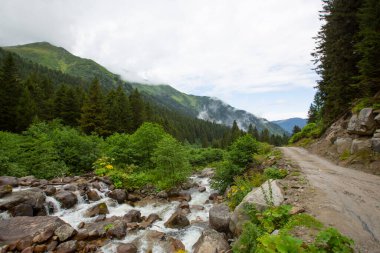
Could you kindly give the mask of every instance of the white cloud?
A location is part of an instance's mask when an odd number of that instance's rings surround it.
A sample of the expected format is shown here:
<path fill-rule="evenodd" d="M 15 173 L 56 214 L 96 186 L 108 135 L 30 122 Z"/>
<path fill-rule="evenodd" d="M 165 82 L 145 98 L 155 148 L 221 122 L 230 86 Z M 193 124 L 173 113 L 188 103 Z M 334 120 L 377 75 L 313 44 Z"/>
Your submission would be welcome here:
<path fill-rule="evenodd" d="M 47 41 L 65 48 L 81 57 L 92 58 L 111 70 L 131 79 L 140 81 L 146 79 L 156 82 L 169 84 L 183 91 L 193 93 L 208 86 L 207 94 L 198 94 L 227 98 L 239 92 L 254 93 L 296 89 L 300 87 L 313 87 L 317 75 L 313 74 L 310 53 L 315 45 L 311 37 L 316 35 L 319 26 L 318 11 L 321 7 L 321 0 L 290 0 L 286 1 L 270 0 L 263 1 L 253 0 L 142 0 L 138 1 L 126 0 L 84 0 L 80 1 L 70 0 L 3 0 L 0 4 L 0 40 L 3 45 L 19 44 L 40 41 Z"/>

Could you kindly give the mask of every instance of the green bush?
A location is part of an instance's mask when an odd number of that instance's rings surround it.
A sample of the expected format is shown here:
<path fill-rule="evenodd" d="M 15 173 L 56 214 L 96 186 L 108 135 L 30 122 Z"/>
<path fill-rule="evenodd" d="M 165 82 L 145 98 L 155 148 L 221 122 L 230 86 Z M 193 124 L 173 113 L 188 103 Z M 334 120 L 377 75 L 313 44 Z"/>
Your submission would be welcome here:
<path fill-rule="evenodd" d="M 0 132 L 0 175 L 5 175 L 21 177 L 23 176 L 27 176 L 29 173 L 28 167 L 25 166 L 25 164 L 20 163 L 20 156 L 22 153 L 22 146 L 25 141 L 25 137 L 20 135 L 7 132 Z"/>
<path fill-rule="evenodd" d="M 245 169 L 233 164 L 231 161 L 227 160 L 220 163 L 216 166 L 216 171 L 215 175 L 212 179 L 212 186 L 216 189 L 222 192 L 224 192 L 233 182 L 235 176 L 241 174 L 244 170 Z"/>
<path fill-rule="evenodd" d="M 329 228 L 323 231 L 322 231 L 318 234 L 314 244 L 309 248 L 316 250 L 315 252 L 326 253 L 330 252 L 337 253 L 350 253 L 354 252 L 353 247 L 354 244 L 352 240 L 347 237 L 344 236 L 338 231 L 334 228 Z"/>
<path fill-rule="evenodd" d="M 322 124 L 310 123 L 303 128 L 302 128 L 301 132 L 299 132 L 295 134 L 290 138 L 289 143 L 291 144 L 295 143 L 304 138 L 316 138 L 320 137 L 323 131 Z"/>
<path fill-rule="evenodd" d="M 249 221 L 243 225 L 243 228 L 242 233 L 236 241 L 232 246 L 232 249 L 234 253 L 255 253 L 257 248 L 257 244 L 258 244 L 257 240 L 263 233 L 263 231 L 255 224 Z"/>
<path fill-rule="evenodd" d="M 112 157 L 113 160 L 114 158 L 114 163 L 118 165 L 121 164 L 132 164 L 133 162 L 132 156 L 133 152 L 131 145 L 130 135 L 126 134 L 115 133 L 107 138 L 106 139 L 102 148 L 103 154 L 107 157 Z"/>
<path fill-rule="evenodd" d="M 252 136 L 247 134 L 239 138 L 233 143 L 229 149 L 227 156 L 227 159 L 232 163 L 240 167 L 245 167 L 253 161 L 253 154 L 258 153 L 260 144 Z"/>
<path fill-rule="evenodd" d="M 224 157 L 224 150 L 220 149 L 212 148 L 192 148 L 189 153 L 189 160 L 190 164 L 194 167 L 200 167 L 202 168 L 212 163 L 222 161 Z"/>
<path fill-rule="evenodd" d="M 264 172 L 265 177 L 269 179 L 281 179 L 287 176 L 288 173 L 286 169 L 280 169 L 272 167 L 269 167 L 265 169 Z"/>
<path fill-rule="evenodd" d="M 259 253 L 298 253 L 305 252 L 304 248 L 302 246 L 303 241 L 299 239 L 286 234 L 280 235 L 274 235 L 266 234 L 258 239 L 259 243 L 256 252 Z"/>

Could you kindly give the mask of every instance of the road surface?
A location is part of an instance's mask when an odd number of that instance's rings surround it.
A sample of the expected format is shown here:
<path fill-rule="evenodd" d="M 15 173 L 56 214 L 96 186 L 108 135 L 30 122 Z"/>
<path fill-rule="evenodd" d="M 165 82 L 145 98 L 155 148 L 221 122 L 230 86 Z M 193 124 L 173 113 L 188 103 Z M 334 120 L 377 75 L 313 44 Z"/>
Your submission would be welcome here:
<path fill-rule="evenodd" d="M 320 220 L 326 224 L 331 225 L 337 228 L 344 234 L 354 239 L 357 249 L 361 252 L 380 253 L 380 177 L 378 176 L 351 169 L 338 166 L 321 157 L 312 154 L 303 148 L 293 147 L 285 147 L 280 149 L 282 150 L 286 158 L 298 164 L 303 172 L 306 176 L 314 192 L 313 197 L 305 201 L 306 208 Z"/>

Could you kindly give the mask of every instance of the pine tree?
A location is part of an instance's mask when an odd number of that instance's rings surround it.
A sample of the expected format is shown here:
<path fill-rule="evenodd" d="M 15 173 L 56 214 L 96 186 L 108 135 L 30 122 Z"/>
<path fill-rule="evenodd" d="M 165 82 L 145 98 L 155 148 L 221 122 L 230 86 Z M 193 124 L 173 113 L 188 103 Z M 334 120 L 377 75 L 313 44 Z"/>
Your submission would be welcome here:
<path fill-rule="evenodd" d="M 82 108 L 82 112 L 80 122 L 80 127 L 85 133 L 89 134 L 93 132 L 103 136 L 107 135 L 109 133 L 106 129 L 107 122 L 106 121 L 106 116 L 104 110 L 104 98 L 100 86 L 99 82 L 96 78 L 92 83 L 89 90 L 87 97 L 84 103 Z"/>
<path fill-rule="evenodd" d="M 20 83 L 18 78 L 17 71 L 15 63 L 11 54 L 7 54 L 2 69 L 0 79 L 0 130 L 11 131 L 17 131 L 17 125 L 19 105 L 19 100 L 22 93 L 22 87 Z"/>
<path fill-rule="evenodd" d="M 106 102 L 107 128 L 111 132 L 121 132 L 119 133 L 128 132 L 131 128 L 132 118 L 130 105 L 128 99 L 121 86 L 118 87 L 116 91 L 112 90 L 107 94 Z"/>
<path fill-rule="evenodd" d="M 293 135 L 301 131 L 301 128 L 297 125 L 295 125 L 292 130 L 292 135 Z"/>
<path fill-rule="evenodd" d="M 237 124 L 236 120 L 234 120 L 233 123 L 231 130 L 231 139 L 230 143 L 234 142 L 236 140 L 241 136 L 241 132 Z"/>
<path fill-rule="evenodd" d="M 131 108 L 132 112 L 132 118 L 131 131 L 134 131 L 144 122 L 145 118 L 145 106 L 140 94 L 136 88 L 130 95 L 129 98 Z"/>
<path fill-rule="evenodd" d="M 19 100 L 17 112 L 17 128 L 16 130 L 20 132 L 26 130 L 33 120 L 36 115 L 36 106 L 35 102 L 31 96 L 30 92 L 29 92 L 28 88 L 25 87 L 22 92 L 21 96 Z"/>

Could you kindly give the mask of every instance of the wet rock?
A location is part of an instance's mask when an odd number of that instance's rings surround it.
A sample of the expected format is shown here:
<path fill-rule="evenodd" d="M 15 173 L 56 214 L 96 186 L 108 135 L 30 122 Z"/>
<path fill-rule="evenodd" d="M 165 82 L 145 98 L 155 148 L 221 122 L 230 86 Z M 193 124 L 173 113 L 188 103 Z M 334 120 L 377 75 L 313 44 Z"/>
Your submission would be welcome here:
<path fill-rule="evenodd" d="M 271 188 L 273 204 L 275 206 L 279 206 L 284 200 L 284 196 L 282 191 L 277 181 L 278 180 L 268 180 L 259 187 L 254 189 L 249 193 L 245 196 L 241 203 L 237 206 L 231 216 L 229 228 L 232 233 L 236 235 L 240 235 L 242 229 L 242 225 L 250 218 L 245 214 L 244 207 L 247 204 L 251 204 L 255 205 L 255 206 L 258 211 L 262 211 L 269 207 L 269 203 L 267 203 L 266 198 L 270 197 L 268 196 L 270 192 L 269 185 Z"/>
<path fill-rule="evenodd" d="M 157 197 L 165 199 L 168 198 L 168 195 L 166 191 L 159 191 L 161 192 L 157 193 Z"/>
<path fill-rule="evenodd" d="M 160 216 L 159 218 L 158 214 L 152 213 L 154 214 L 150 214 L 140 225 L 140 228 L 145 229 L 148 227 L 150 227 L 155 221 L 160 220 Z"/>
<path fill-rule="evenodd" d="M 138 194 L 134 193 L 130 193 L 128 194 L 127 195 L 127 200 L 132 202 L 136 202 L 141 200 L 143 198 Z"/>
<path fill-rule="evenodd" d="M 23 203 L 20 204 L 16 206 L 11 210 L 12 216 L 33 216 L 33 207 L 31 205 Z"/>
<path fill-rule="evenodd" d="M 45 198 L 46 198 L 44 194 L 40 189 L 36 188 L 31 188 L 33 189 L 23 190 L 25 191 L 11 192 L 13 193 L 7 195 L 0 199 L 0 210 L 13 210 L 17 205 L 22 204 L 27 204 L 33 207 L 33 214 L 37 214 L 41 209 L 45 210 L 44 204 L 45 202 Z"/>
<path fill-rule="evenodd" d="M 77 248 L 78 245 L 76 240 L 73 240 L 69 241 L 59 244 L 56 250 L 57 253 L 72 253 L 76 252 Z"/>
<path fill-rule="evenodd" d="M 223 204 L 217 204 L 212 207 L 209 212 L 209 219 L 210 227 L 214 229 L 219 232 L 229 232 L 230 215 L 229 208 L 227 205 Z"/>
<path fill-rule="evenodd" d="M 131 210 L 126 214 L 125 214 L 123 218 L 127 223 L 136 222 L 141 222 L 142 220 L 141 216 L 141 212 L 137 210 Z"/>
<path fill-rule="evenodd" d="M 207 168 L 203 169 L 200 175 L 201 178 L 203 178 L 207 177 L 212 178 L 215 174 L 215 172 L 213 168 Z"/>
<path fill-rule="evenodd" d="M 12 193 L 13 187 L 10 185 L 4 185 L 0 186 L 0 198 L 1 198 L 7 195 Z"/>
<path fill-rule="evenodd" d="M 60 192 L 56 193 L 54 197 L 60 202 L 62 207 L 68 209 L 72 207 L 77 204 L 78 200 L 76 195 L 74 193 L 67 191 L 58 191 Z"/>
<path fill-rule="evenodd" d="M 104 220 L 106 219 L 106 215 L 104 214 L 100 215 L 99 214 L 95 220 L 95 222 L 105 221 Z"/>
<path fill-rule="evenodd" d="M 46 251 L 47 249 L 47 245 L 43 244 L 41 245 L 36 245 L 34 248 L 33 252 L 36 253 L 42 253 Z"/>
<path fill-rule="evenodd" d="M 370 152 L 372 144 L 370 139 L 354 139 L 351 146 L 351 154 L 352 154 L 364 151 Z"/>
<path fill-rule="evenodd" d="M 51 238 L 54 234 L 54 230 L 52 229 L 48 229 L 43 231 L 42 232 L 37 234 L 33 239 L 33 243 L 41 243 L 45 242 Z"/>
<path fill-rule="evenodd" d="M 182 184 L 181 187 L 183 190 L 189 190 L 192 186 L 191 182 L 186 182 Z"/>
<path fill-rule="evenodd" d="M 19 185 L 24 186 L 31 186 L 37 179 L 33 176 L 24 176 L 26 177 L 22 177 L 18 179 L 18 181 Z"/>
<path fill-rule="evenodd" d="M 75 234 L 76 230 L 73 228 L 68 224 L 65 224 L 57 228 L 54 232 L 54 234 L 60 239 L 58 240 L 62 242 L 67 240 Z"/>
<path fill-rule="evenodd" d="M 191 204 L 190 209 L 194 209 L 200 211 L 205 209 L 205 207 L 201 205 L 192 205 Z"/>
<path fill-rule="evenodd" d="M 93 244 L 86 244 L 84 247 L 84 252 L 96 252 L 98 248 L 97 245 Z"/>
<path fill-rule="evenodd" d="M 21 253 L 33 253 L 34 247 L 32 246 L 30 246 L 21 251 Z"/>
<path fill-rule="evenodd" d="M 56 189 L 55 187 L 51 185 L 47 185 L 44 191 L 44 193 L 48 196 L 52 196 L 56 193 Z"/>
<path fill-rule="evenodd" d="M 116 220 L 116 221 L 112 223 L 112 225 L 106 232 L 107 237 L 119 239 L 119 240 L 124 238 L 126 235 L 126 224 L 121 220 Z"/>
<path fill-rule="evenodd" d="M 79 228 L 77 229 L 80 229 L 84 227 L 85 225 L 85 223 L 84 222 L 80 222 L 77 227 Z"/>
<path fill-rule="evenodd" d="M 55 250 L 58 244 L 58 242 L 53 240 L 52 242 L 51 240 L 51 242 L 47 244 L 47 251 L 50 251 L 48 252 Z"/>
<path fill-rule="evenodd" d="M 77 185 L 73 184 L 67 184 L 63 186 L 63 189 L 66 191 L 71 191 L 73 192 L 78 190 L 78 189 Z"/>
<path fill-rule="evenodd" d="M 193 252 L 196 253 L 213 253 L 217 252 L 220 253 L 225 252 L 229 252 L 230 248 L 230 247 L 227 241 L 223 236 L 223 235 L 212 229 L 207 229 L 203 231 L 201 236 L 198 240 L 194 245 L 193 248 Z"/>
<path fill-rule="evenodd" d="M 374 132 L 376 124 L 372 108 L 364 108 L 357 114 L 352 115 L 352 116 L 348 124 L 347 131 L 347 132 L 351 134 L 366 135 L 372 135 Z"/>
<path fill-rule="evenodd" d="M 176 211 L 165 223 L 165 227 L 172 228 L 177 228 L 177 229 L 186 227 L 186 226 L 190 225 L 190 223 L 186 216 L 180 212 Z"/>
<path fill-rule="evenodd" d="M 82 241 L 87 239 L 89 238 L 89 234 L 87 230 L 79 230 L 75 236 L 74 239 L 78 241 Z"/>
<path fill-rule="evenodd" d="M 189 209 L 189 203 L 186 201 L 182 201 L 179 206 L 180 209 Z"/>
<path fill-rule="evenodd" d="M 0 186 L 9 185 L 13 187 L 17 187 L 18 185 L 18 179 L 16 177 L 6 176 L 0 176 Z"/>
<path fill-rule="evenodd" d="M 120 244 L 117 248 L 117 253 L 137 253 L 137 248 L 134 244 L 130 243 L 122 243 L 124 244 Z"/>
<path fill-rule="evenodd" d="M 218 195 L 219 197 L 218 193 L 212 193 L 211 195 L 210 193 L 209 200 L 213 201 L 217 200 Z"/>
<path fill-rule="evenodd" d="M 336 139 L 335 143 L 337 150 L 338 153 L 341 154 L 346 151 L 350 151 L 352 142 L 352 138 L 337 138 L 337 141 Z"/>
<path fill-rule="evenodd" d="M 181 241 L 177 239 L 172 237 L 168 237 L 166 240 L 166 243 L 164 245 L 165 252 L 172 252 L 174 253 L 183 251 L 184 253 L 185 249 L 185 246 Z"/>
<path fill-rule="evenodd" d="M 206 191 L 206 187 L 202 186 L 198 188 L 198 191 L 201 192 L 205 192 Z"/>
<path fill-rule="evenodd" d="M 100 191 L 102 187 L 101 186 L 99 182 L 97 181 L 96 181 L 91 184 L 93 188 L 94 188 Z"/>
<path fill-rule="evenodd" d="M 101 198 L 95 190 L 90 190 L 86 193 L 87 195 L 88 200 L 93 201 L 97 201 L 101 199 Z"/>
<path fill-rule="evenodd" d="M 84 215 L 86 216 L 84 217 L 93 217 L 99 215 L 104 215 L 109 213 L 108 208 L 106 204 L 107 203 L 100 203 L 87 209 Z"/>
<path fill-rule="evenodd" d="M 120 189 L 116 189 L 112 191 L 111 191 L 108 196 L 109 197 L 116 200 L 119 204 L 120 204 L 124 203 L 127 198 L 127 194 L 125 190 Z"/>
<path fill-rule="evenodd" d="M 372 138 L 371 141 L 372 148 L 375 152 L 379 152 L 380 154 L 380 138 Z"/>
<path fill-rule="evenodd" d="M 22 239 L 17 242 L 16 247 L 18 251 L 22 251 L 27 248 L 31 246 L 32 246 L 32 240 L 31 236 L 28 236 Z"/>

